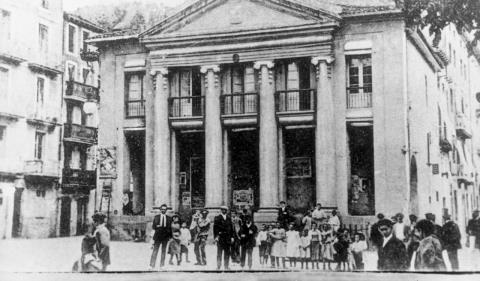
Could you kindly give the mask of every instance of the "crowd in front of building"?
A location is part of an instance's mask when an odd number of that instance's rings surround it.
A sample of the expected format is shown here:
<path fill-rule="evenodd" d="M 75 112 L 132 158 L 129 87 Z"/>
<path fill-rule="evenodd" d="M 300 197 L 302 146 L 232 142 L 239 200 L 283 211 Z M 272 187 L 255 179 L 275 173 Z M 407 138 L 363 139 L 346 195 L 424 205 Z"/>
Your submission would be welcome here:
<path fill-rule="evenodd" d="M 189 227 L 176 213 L 171 216 L 167 214 L 168 207 L 165 203 L 159 208 L 161 213 L 154 217 L 151 235 L 152 240 L 150 270 L 155 270 L 157 257 L 160 251 L 160 269 L 164 268 L 168 253 L 170 265 L 176 265 L 182 270 L 183 255 L 189 264 L 189 245 L 193 244 L 196 261 L 195 266 L 207 266 L 206 244 L 212 227 L 214 243 L 217 249 L 216 265 L 218 270 L 230 270 L 230 262 L 239 264 L 242 269 L 252 269 L 253 261 L 253 249 L 258 246 L 259 262 L 262 268 L 301 270 L 310 268 L 319 270 L 322 263 L 322 270 L 349 271 L 364 271 L 363 253 L 370 247 L 378 253 L 377 267 L 378 271 L 447 271 L 447 258 L 453 271 L 459 270 L 458 250 L 462 248 L 460 229 L 448 213 L 443 216 L 444 226 L 435 223 L 435 214 L 429 213 L 425 214 L 425 219 L 420 219 L 414 214 L 409 215 L 409 224 L 403 221 L 404 215 L 399 213 L 389 219 L 381 213 L 377 214 L 378 221 L 368 229 L 368 238 L 360 231 L 353 232 L 341 224 L 341 220 L 334 209 L 329 216 L 319 203 L 314 210 L 309 210 L 301 220 L 297 221 L 289 206 L 282 201 L 278 210 L 277 220 L 271 224 L 264 224 L 258 227 L 254 224 L 252 215 L 246 210 L 240 215 L 224 206 L 220 206 L 220 213 L 214 217 L 213 223 L 208 217 L 209 211 L 205 209 L 197 209 L 193 215 Z M 109 245 L 110 233 L 106 225 L 106 216 L 97 212 L 92 218 L 94 227 L 82 241 L 82 256 L 74 265 L 74 271 L 105 271 L 110 263 Z M 475 209 L 467 227 L 466 247 L 469 247 L 469 236 L 474 236 L 474 248 L 477 253 L 480 249 L 480 212 Z"/>

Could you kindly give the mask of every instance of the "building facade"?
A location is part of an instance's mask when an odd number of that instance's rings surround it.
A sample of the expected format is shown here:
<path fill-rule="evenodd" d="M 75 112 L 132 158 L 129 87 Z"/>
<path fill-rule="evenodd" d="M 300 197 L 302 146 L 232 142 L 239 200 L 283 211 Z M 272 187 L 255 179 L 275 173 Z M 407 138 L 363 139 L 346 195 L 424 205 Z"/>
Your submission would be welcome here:
<path fill-rule="evenodd" d="M 439 46 L 432 46 L 430 38 L 421 31 L 407 28 L 402 14 L 393 1 L 363 1 L 361 6 L 349 6 L 347 1 L 222 1 L 195 1 L 143 33 L 116 32 L 89 39 L 100 51 L 102 85 L 99 118 L 99 172 L 96 208 L 109 213 L 118 222 L 124 224 L 148 221 L 154 207 L 164 203 L 187 218 L 194 208 L 209 208 L 212 215 L 224 204 L 238 209 L 247 206 L 255 211 L 255 222 L 274 221 L 279 201 L 284 200 L 298 212 L 302 213 L 319 202 L 326 210 L 338 209 L 345 223 L 358 224 L 373 220 L 375 214 L 381 212 L 387 215 L 434 212 L 440 222 L 443 211 L 453 213 L 457 221 L 465 220 L 470 210 L 478 207 L 477 156 L 471 127 L 476 120 L 473 114 L 478 106 L 473 97 L 478 85 L 473 86 L 472 71 L 478 71 L 478 60 L 467 52 L 468 45 L 461 35 L 452 35 L 452 29 L 447 30 Z M 445 47 L 450 45 L 457 59 L 449 61 Z M 452 150 L 442 150 L 447 140 Z"/>
<path fill-rule="evenodd" d="M 102 30 L 91 23 L 72 15 L 64 14 L 61 0 L 51 1 L 3 1 L 0 10 L 0 190 L 0 238 L 22 237 L 29 238 L 42 238 L 66 235 L 83 234 L 90 209 L 93 209 L 95 196 L 89 201 L 90 190 L 95 191 L 96 181 L 95 162 L 96 116 L 84 114 L 83 102 L 98 100 L 98 61 L 85 62 L 81 60 L 84 39 L 97 34 Z"/>

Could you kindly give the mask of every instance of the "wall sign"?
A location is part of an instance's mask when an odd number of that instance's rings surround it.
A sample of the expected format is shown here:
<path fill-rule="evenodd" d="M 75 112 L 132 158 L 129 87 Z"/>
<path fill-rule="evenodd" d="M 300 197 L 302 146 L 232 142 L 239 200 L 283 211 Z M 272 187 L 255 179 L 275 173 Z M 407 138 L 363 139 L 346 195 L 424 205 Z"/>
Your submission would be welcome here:
<path fill-rule="evenodd" d="M 287 158 L 286 161 L 286 174 L 288 178 L 310 178 L 312 175 L 311 158 L 307 157 L 296 157 L 294 158 Z"/>

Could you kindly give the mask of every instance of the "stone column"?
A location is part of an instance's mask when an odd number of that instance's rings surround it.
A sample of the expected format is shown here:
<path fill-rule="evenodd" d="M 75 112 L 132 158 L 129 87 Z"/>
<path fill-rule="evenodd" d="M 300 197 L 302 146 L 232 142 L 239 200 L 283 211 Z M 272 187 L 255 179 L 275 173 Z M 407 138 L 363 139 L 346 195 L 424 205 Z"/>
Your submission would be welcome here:
<path fill-rule="evenodd" d="M 223 204 L 229 206 L 231 201 L 231 195 L 230 191 L 231 191 L 230 181 L 229 177 L 231 168 L 230 154 L 229 147 L 229 134 L 227 130 L 224 130 L 223 135 L 223 172 L 224 170 L 223 178 L 224 182 L 223 183 L 224 192 L 223 193 Z"/>
<path fill-rule="evenodd" d="M 170 147 L 171 145 L 170 171 L 171 174 L 170 179 L 170 193 L 171 197 L 170 202 L 170 206 L 174 210 L 178 210 L 180 197 L 179 196 L 178 173 L 179 161 L 179 157 L 177 139 L 177 133 L 173 129 L 171 132 L 171 139 L 170 137 L 171 142 Z"/>
<path fill-rule="evenodd" d="M 335 165 L 336 161 L 335 152 L 335 124 L 334 100 L 330 74 L 329 73 L 329 66 L 335 59 L 331 57 L 314 57 L 311 61 L 317 68 L 317 77 L 318 81 L 317 85 L 316 102 L 316 122 L 315 145 L 316 181 L 316 196 L 317 202 L 321 203 L 323 207 L 336 207 L 336 180 Z"/>
<path fill-rule="evenodd" d="M 154 200 L 154 174 L 155 176 L 154 167 L 154 142 L 155 138 L 154 134 L 155 130 L 154 125 L 155 124 L 154 117 L 154 98 L 153 91 L 155 91 L 154 84 L 156 72 L 152 72 L 150 76 L 151 79 L 147 82 L 147 89 L 151 89 L 147 91 L 145 109 L 145 213 L 146 215 L 153 210 Z"/>
<path fill-rule="evenodd" d="M 170 131 L 168 119 L 168 99 L 169 95 L 168 88 L 168 70 L 165 68 L 161 68 L 156 71 L 156 84 L 154 96 L 154 199 L 155 197 L 154 206 L 159 206 L 163 204 L 171 205 L 170 198 Z"/>
<path fill-rule="evenodd" d="M 222 138 L 222 130 L 220 116 L 220 90 L 218 73 L 220 69 L 218 65 L 201 66 L 201 73 L 205 74 L 205 86 L 206 90 L 205 101 L 205 183 L 205 205 L 209 208 L 215 208 L 220 206 L 223 201 L 223 183 Z"/>
<path fill-rule="evenodd" d="M 274 63 L 270 61 L 259 61 L 254 64 L 254 68 L 259 70 L 261 80 L 260 95 L 259 149 L 260 185 L 260 209 L 270 209 L 277 208 L 279 195 L 278 174 L 278 153 L 277 126 L 275 109 L 274 84 L 273 69 Z"/>

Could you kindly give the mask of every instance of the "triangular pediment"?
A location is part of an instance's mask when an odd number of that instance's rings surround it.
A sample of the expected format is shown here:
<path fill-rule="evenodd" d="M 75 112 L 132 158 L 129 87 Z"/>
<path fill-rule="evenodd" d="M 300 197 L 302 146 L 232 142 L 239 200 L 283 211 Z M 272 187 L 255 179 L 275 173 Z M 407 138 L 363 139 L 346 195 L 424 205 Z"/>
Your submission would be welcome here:
<path fill-rule="evenodd" d="M 197 6 L 191 6 L 180 11 L 173 16 L 144 33 L 142 37 L 162 37 L 166 36 L 171 37 L 178 35 L 194 35 L 218 33 L 232 33 L 253 30 L 282 28 L 283 27 L 298 26 L 334 22 L 338 19 L 335 14 L 330 14 L 292 3 L 288 5 L 289 1 L 267 0 L 263 1 L 255 0 L 219 0 L 213 1 L 204 0 L 197 2 Z"/>

